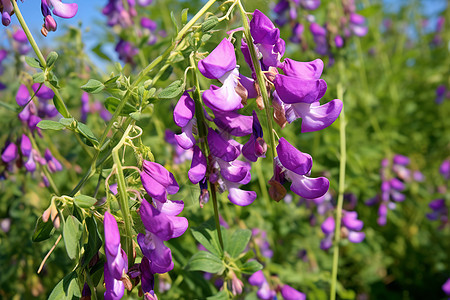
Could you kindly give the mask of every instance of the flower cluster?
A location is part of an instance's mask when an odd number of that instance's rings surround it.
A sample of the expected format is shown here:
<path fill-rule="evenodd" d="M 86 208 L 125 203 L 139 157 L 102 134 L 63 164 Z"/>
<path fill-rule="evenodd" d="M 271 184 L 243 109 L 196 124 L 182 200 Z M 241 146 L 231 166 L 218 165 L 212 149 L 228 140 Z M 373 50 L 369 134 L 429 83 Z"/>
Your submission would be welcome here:
<path fill-rule="evenodd" d="M 75 3 L 64 3 L 60 0 L 41 0 L 41 11 L 44 18 L 44 23 L 41 30 L 42 35 L 47 36 L 49 31 L 56 31 L 57 27 L 57 24 L 55 20 L 52 15 L 52 13 L 57 16 L 63 18 L 73 18 L 76 14 L 78 10 L 78 5 Z"/>
<path fill-rule="evenodd" d="M 362 220 L 358 220 L 358 216 L 357 212 L 353 211 L 345 211 L 344 209 L 343 214 L 341 228 L 341 236 L 348 238 L 349 241 L 353 243 L 358 243 L 362 242 L 365 238 L 365 233 L 361 231 L 364 224 Z M 323 250 L 328 250 L 332 245 L 334 234 L 336 227 L 334 217 L 331 216 L 324 220 L 321 226 L 321 231 L 325 234 L 325 238 L 321 240 L 320 247 Z"/>
<path fill-rule="evenodd" d="M 435 199 L 429 203 L 429 206 L 432 211 L 426 214 L 427 218 L 432 221 L 440 220 L 441 224 L 438 229 L 443 229 L 445 226 L 450 224 L 449 217 L 449 209 L 446 202 L 445 195 L 447 189 L 446 186 L 438 186 L 438 192 L 442 194 L 442 198 Z M 450 179 L 450 160 L 444 160 L 441 165 L 439 171 L 444 180 L 448 182 Z"/>
<path fill-rule="evenodd" d="M 121 248 L 120 239 L 120 234 L 118 226 L 114 216 L 107 211 L 104 216 L 105 251 L 106 258 L 106 262 L 104 266 L 104 276 L 105 288 L 106 290 L 104 294 L 105 299 L 109 299 L 113 300 L 117 299 L 121 299 L 124 294 L 124 284 L 122 280 L 128 271 L 128 259 L 125 251 Z"/>
<path fill-rule="evenodd" d="M 140 173 L 141 181 L 145 190 L 152 200 L 148 201 L 138 193 L 138 198 L 142 201 L 138 211 L 145 229 L 145 233 L 138 233 L 137 237 L 137 241 L 143 255 L 141 262 L 132 266 L 128 272 L 128 268 L 123 268 L 124 272 L 132 279 L 140 279 L 141 283 L 141 290 L 144 295 L 145 299 L 156 300 L 157 298 L 154 292 L 154 274 L 162 274 L 168 272 L 173 269 L 174 265 L 170 248 L 165 245 L 164 242 L 182 235 L 187 230 L 188 222 L 186 218 L 177 216 L 184 209 L 184 202 L 166 199 L 168 194 L 177 194 L 179 187 L 174 176 L 161 165 L 157 163 L 143 160 L 143 169 Z M 115 298 L 109 299 L 120 299 L 123 295 L 124 289 L 124 285 L 116 281 L 114 285 L 110 285 L 114 292 Z M 110 189 L 113 194 L 117 194 L 117 184 L 110 185 Z M 125 277 L 116 273 L 115 280 L 125 279 Z M 108 250 L 108 240 L 105 238 L 105 251 Z M 105 263 L 105 285 L 108 285 L 106 281 L 106 276 L 107 268 Z M 117 248 L 117 244 L 113 244 L 113 249 Z M 106 222 L 105 224 L 105 237 L 106 235 Z M 126 256 L 122 258 L 126 261 Z"/>
<path fill-rule="evenodd" d="M 435 100 L 436 104 L 442 104 L 445 99 L 450 99 L 450 89 L 449 89 L 444 85 L 439 85 L 436 89 L 436 96 Z"/>
<path fill-rule="evenodd" d="M 280 0 L 273 8 L 277 16 L 276 23 L 281 26 L 288 24 L 292 27 L 292 35 L 290 40 L 295 43 L 300 43 L 306 48 L 306 41 L 303 36 L 305 29 L 309 25 L 309 29 L 313 37 L 314 42 L 316 45 L 315 51 L 320 55 L 328 55 L 332 57 L 331 49 L 344 47 L 345 39 L 349 39 L 352 35 L 360 37 L 365 36 L 368 30 L 365 24 L 365 18 L 356 13 L 356 8 L 354 0 L 341 0 L 342 15 L 340 17 L 333 14 L 328 18 L 326 23 L 322 26 L 317 23 L 314 16 L 308 12 L 317 9 L 320 5 L 320 0 L 302 0 L 298 1 L 290 0 Z"/>
<path fill-rule="evenodd" d="M 153 200 L 151 204 L 143 198 L 139 211 L 142 221 L 145 227 L 145 234 L 139 232 L 137 240 L 145 259 L 144 270 L 141 262 L 141 270 L 142 276 L 149 278 L 157 273 L 162 274 L 167 272 L 173 269 L 173 263 L 170 249 L 163 242 L 183 235 L 188 226 L 188 222 L 186 218 L 176 216 L 182 212 L 184 205 L 183 201 L 168 200 L 166 195 L 178 193 L 179 187 L 172 173 L 168 171 L 160 164 L 144 160 L 141 175 L 141 180 L 144 188 L 148 194 Z M 153 295 L 153 285 L 150 290 L 143 284 L 142 288 L 144 293 L 149 293 Z"/>
<path fill-rule="evenodd" d="M 93 114 L 98 113 L 103 120 L 108 121 L 110 120 L 112 115 L 111 114 L 104 106 L 101 102 L 97 100 L 93 103 L 90 103 L 90 97 L 88 93 L 84 91 L 81 97 L 81 117 L 80 119 L 84 124 L 87 120 L 88 114 L 91 113 Z"/>
<path fill-rule="evenodd" d="M 31 49 L 30 45 L 29 45 L 27 37 L 25 33 L 22 29 L 16 28 L 15 30 L 14 28 L 14 33 L 12 34 L 13 42 L 13 48 L 14 52 L 23 55 L 27 54 Z"/>
<path fill-rule="evenodd" d="M 206 58 L 199 61 L 198 68 L 205 77 L 219 80 L 222 84 L 221 88 L 212 84 L 210 89 L 205 91 L 202 96 L 205 104 L 214 114 L 214 119 L 205 113 L 205 119 L 211 123 L 198 125 L 206 127 L 207 146 L 210 154 L 208 158 L 198 145 L 194 135 L 197 123 L 195 102 L 187 92 L 183 94 L 174 109 L 174 122 L 182 129 L 182 133 L 174 136 L 177 142 L 184 149 L 193 149 L 192 165 L 187 176 L 194 185 L 200 183 L 202 192 L 200 202 L 202 206 L 209 196 L 202 191 L 207 190 L 206 181 L 217 184 L 220 192 L 229 191 L 228 198 L 234 204 L 243 206 L 251 204 L 256 197 L 256 193 L 252 191 L 246 191 L 239 188 L 240 185 L 249 183 L 251 179 L 249 162 L 237 159 L 241 154 L 249 161 L 256 161 L 258 157 L 264 156 L 266 147 L 263 139 L 261 126 L 255 112 L 252 117 L 239 114 L 237 110 L 243 107 L 243 96 L 238 92 L 240 88 L 238 68 L 233 44 L 225 38 Z M 236 136 L 240 137 L 251 134 L 250 140 L 243 146 L 231 137 Z M 213 121 L 217 129 L 211 128 Z"/>
<path fill-rule="evenodd" d="M 258 287 L 257 296 L 259 299 L 266 300 L 277 299 L 277 295 L 278 291 L 284 299 L 289 300 L 306 300 L 306 294 L 302 293 L 288 285 L 284 284 L 278 284 L 274 287 L 271 286 L 267 280 L 262 270 L 259 270 L 249 277 L 248 282 L 252 285 Z"/>
<path fill-rule="evenodd" d="M 52 173 L 63 170 L 63 168 L 60 162 L 54 157 L 49 149 L 46 150 L 43 158 L 38 150 L 33 147 L 30 139 L 26 134 L 22 134 L 20 140 L 16 143 L 8 141 L 5 146 L 2 152 L 1 159 L 5 166 L 5 172 L 14 172 L 14 165 L 19 168 L 24 167 L 26 171 L 33 174 L 37 168 L 37 164 L 41 166 L 41 167 L 46 166 L 48 170 Z M 45 186 L 49 186 L 48 178 L 41 171 L 40 175 Z"/>
<path fill-rule="evenodd" d="M 387 214 L 389 209 L 394 210 L 397 202 L 403 202 L 406 197 L 402 192 L 406 187 L 405 183 L 416 181 L 420 182 L 424 180 L 423 174 L 419 171 L 412 171 L 407 167 L 410 163 L 410 159 L 407 157 L 396 153 L 393 158 L 391 163 L 389 159 L 383 159 L 381 163 L 380 176 L 382 181 L 381 188 L 381 194 L 377 195 L 366 202 L 367 205 L 371 206 L 380 202 L 378 212 L 379 217 L 377 221 L 380 226 L 385 226 L 387 219 Z"/>
<path fill-rule="evenodd" d="M 142 17 L 139 22 L 136 22 L 138 15 L 136 8 L 136 4 L 142 7 L 150 5 L 153 1 L 151 0 L 124 0 L 126 1 L 118 0 L 109 0 L 105 7 L 103 8 L 102 12 L 107 18 L 107 26 L 114 27 L 118 31 L 126 30 L 133 27 L 135 33 L 140 40 L 144 37 L 147 37 L 147 44 L 154 44 L 157 39 L 156 31 L 157 27 L 157 23 L 154 21 L 146 17 Z M 116 45 L 115 50 L 118 54 L 120 59 L 127 63 L 134 64 L 134 58 L 139 52 L 139 51 L 132 39 L 128 40 L 124 40 L 123 38 L 130 35 L 121 35 L 121 38 Z M 160 32 L 160 35 L 164 36 L 164 32 Z"/>

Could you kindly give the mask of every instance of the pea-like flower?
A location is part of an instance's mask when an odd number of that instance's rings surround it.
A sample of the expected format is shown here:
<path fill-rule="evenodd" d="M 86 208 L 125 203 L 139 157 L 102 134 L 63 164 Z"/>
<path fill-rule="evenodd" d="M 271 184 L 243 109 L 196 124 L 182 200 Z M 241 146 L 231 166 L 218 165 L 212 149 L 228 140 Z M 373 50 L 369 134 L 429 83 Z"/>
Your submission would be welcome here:
<path fill-rule="evenodd" d="M 286 178 L 292 182 L 291 187 L 290 187 L 293 192 L 302 197 L 309 199 L 320 197 L 326 193 L 329 187 L 329 183 L 328 179 L 324 177 L 314 178 L 309 178 L 312 166 L 312 160 L 311 156 L 298 150 L 293 146 L 284 138 L 280 138 L 279 143 L 276 150 L 278 155 L 276 162 L 281 166 Z"/>
<path fill-rule="evenodd" d="M 124 285 L 121 280 L 123 276 L 128 270 L 128 260 L 125 251 L 121 248 L 120 241 L 120 234 L 116 220 L 109 212 L 105 212 L 104 221 L 105 243 L 105 252 L 107 260 L 104 267 L 105 286 L 106 290 L 104 295 L 105 299 L 121 299 L 124 293 Z"/>

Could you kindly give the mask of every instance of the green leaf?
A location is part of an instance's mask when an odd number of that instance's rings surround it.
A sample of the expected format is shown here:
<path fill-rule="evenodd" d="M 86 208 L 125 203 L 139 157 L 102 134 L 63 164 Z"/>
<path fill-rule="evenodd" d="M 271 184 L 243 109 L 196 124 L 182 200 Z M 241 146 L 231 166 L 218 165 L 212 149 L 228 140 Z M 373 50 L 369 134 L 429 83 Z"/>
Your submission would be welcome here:
<path fill-rule="evenodd" d="M 116 88 L 117 86 L 116 82 L 119 78 L 122 75 L 118 75 L 116 76 L 115 76 L 111 78 L 104 82 L 105 87 L 108 88 Z"/>
<path fill-rule="evenodd" d="M 159 98 L 162 99 L 171 99 L 176 98 L 181 95 L 181 94 L 184 90 L 184 84 L 182 80 L 177 80 L 173 82 L 169 85 L 169 86 L 162 90 L 158 95 Z"/>
<path fill-rule="evenodd" d="M 60 114 L 61 112 L 61 115 L 68 117 L 66 113 L 64 112 L 66 111 L 65 106 L 62 100 L 55 95 L 53 98 L 53 102 L 55 107 Z"/>
<path fill-rule="evenodd" d="M 93 94 L 101 92 L 104 88 L 105 87 L 102 82 L 99 81 L 94 79 L 89 79 L 89 81 L 84 85 L 80 88 L 87 92 Z"/>
<path fill-rule="evenodd" d="M 45 130 L 45 129 L 56 130 L 60 130 L 66 127 L 62 124 L 58 122 L 49 120 L 42 120 L 37 124 L 37 128 L 38 127 Z"/>
<path fill-rule="evenodd" d="M 246 262 L 242 265 L 241 269 L 240 269 L 242 273 L 247 274 L 252 274 L 262 269 L 263 269 L 263 267 L 258 261 L 254 260 Z"/>
<path fill-rule="evenodd" d="M 175 28 L 175 31 L 177 35 L 179 31 L 179 28 L 173 12 L 172 10 L 170 13 L 170 17 Z"/>
<path fill-rule="evenodd" d="M 226 290 L 222 290 L 220 291 L 216 294 L 213 296 L 208 297 L 205 299 L 210 300 L 227 300 L 229 299 L 228 294 Z"/>
<path fill-rule="evenodd" d="M 37 221 L 32 239 L 33 242 L 40 242 L 45 240 L 49 238 L 53 235 L 55 230 L 53 224 L 50 220 L 47 222 L 42 221 L 42 216 L 40 216 Z"/>
<path fill-rule="evenodd" d="M 40 73 L 34 73 L 32 77 L 34 82 L 37 83 L 43 83 L 45 80 L 45 74 L 42 72 L 38 72 Z"/>
<path fill-rule="evenodd" d="M 58 58 L 58 54 L 56 52 L 52 51 L 48 54 L 46 62 L 48 68 L 51 68 L 54 64 Z"/>
<path fill-rule="evenodd" d="M 231 257 L 236 258 L 244 251 L 251 237 L 251 231 L 247 229 L 237 229 L 233 234 L 229 240 L 227 244 L 224 245 L 225 249 L 225 251 L 227 251 Z"/>
<path fill-rule="evenodd" d="M 163 81 L 167 80 L 172 73 L 173 71 L 173 67 L 171 66 L 169 66 L 163 73 L 160 77 L 159 81 Z M 150 95 L 149 97 L 151 97 Z"/>
<path fill-rule="evenodd" d="M 75 120 L 72 116 L 71 118 L 61 118 L 58 122 L 66 127 L 71 127 Z"/>
<path fill-rule="evenodd" d="M 199 251 L 193 255 L 189 261 L 187 266 L 188 270 L 193 271 L 202 271 L 212 273 L 216 273 L 221 274 L 225 268 L 223 263 L 220 258 L 213 254 L 209 252 L 203 251 Z"/>
<path fill-rule="evenodd" d="M 84 220 L 87 228 L 88 234 L 88 241 L 84 246 L 85 251 L 84 254 L 82 265 L 88 265 L 92 258 L 94 257 L 101 247 L 103 243 L 100 235 L 98 231 L 97 223 L 94 217 L 88 217 Z"/>
<path fill-rule="evenodd" d="M 77 128 L 81 134 L 94 144 L 98 144 L 98 140 L 97 139 L 89 127 L 83 123 L 79 122 L 77 124 Z"/>
<path fill-rule="evenodd" d="M 30 67 L 35 68 L 41 68 L 42 70 L 42 67 L 38 59 L 26 56 L 25 59 L 26 62 Z"/>
<path fill-rule="evenodd" d="M 76 271 L 74 271 L 64 277 L 54 288 L 48 299 L 48 300 L 73 299 L 79 299 L 81 296 L 80 288 L 78 283 Z"/>
<path fill-rule="evenodd" d="M 219 21 L 217 15 L 216 17 L 215 15 L 208 18 L 203 22 L 201 26 L 201 30 L 204 32 L 207 32 L 211 30 L 218 25 Z"/>
<path fill-rule="evenodd" d="M 223 253 L 218 238 L 217 232 L 215 226 L 214 219 L 212 218 L 206 222 L 197 227 L 191 228 L 192 234 L 197 241 L 201 244 L 210 252 L 219 257 L 222 257 Z"/>
<path fill-rule="evenodd" d="M 94 205 L 97 201 L 95 198 L 85 195 L 77 195 L 74 199 L 75 204 L 82 208 L 89 208 Z"/>
<path fill-rule="evenodd" d="M 73 216 L 69 216 L 66 220 L 63 230 L 63 235 L 64 241 L 66 248 L 67 253 L 70 259 L 75 259 L 79 253 L 80 247 L 80 240 L 82 233 L 82 224 Z"/>
<path fill-rule="evenodd" d="M 56 75 L 52 72 L 50 72 L 49 75 L 49 77 L 47 78 L 50 84 L 54 87 L 59 89 L 60 88 L 58 79 Z"/>
<path fill-rule="evenodd" d="M 109 56 L 106 55 L 101 48 L 102 44 L 98 44 L 93 48 L 90 50 L 97 55 L 99 57 L 103 59 L 108 61 L 112 61 Z"/>
<path fill-rule="evenodd" d="M 183 25 L 187 23 L 187 19 L 188 13 L 189 8 L 186 8 L 182 10 L 181 15 L 181 20 Z"/>
<path fill-rule="evenodd" d="M 112 97 L 108 97 L 105 102 L 105 106 L 108 111 L 112 113 L 114 113 L 116 110 L 121 100 L 117 99 L 119 98 Z M 123 108 L 120 114 L 120 116 L 127 116 L 131 113 L 136 112 L 136 111 L 135 107 L 134 107 L 128 103 L 126 103 Z"/>

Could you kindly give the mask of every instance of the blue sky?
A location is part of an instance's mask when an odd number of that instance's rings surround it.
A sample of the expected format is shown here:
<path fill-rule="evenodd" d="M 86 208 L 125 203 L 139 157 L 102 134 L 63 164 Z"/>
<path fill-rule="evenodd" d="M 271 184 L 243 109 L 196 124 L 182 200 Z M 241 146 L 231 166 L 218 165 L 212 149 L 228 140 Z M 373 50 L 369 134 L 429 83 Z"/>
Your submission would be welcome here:
<path fill-rule="evenodd" d="M 81 22 L 83 30 L 91 27 L 91 33 L 84 36 L 86 45 L 89 49 L 95 45 L 96 39 L 94 32 L 92 27 L 95 26 L 95 22 L 106 23 L 106 18 L 101 14 L 101 10 L 108 0 L 84 0 L 80 1 L 66 0 L 62 0 L 65 2 L 74 2 L 79 4 L 79 9 L 77 15 L 71 19 L 63 19 L 56 17 L 55 18 L 58 23 L 59 29 L 66 25 L 78 26 Z M 61 30 L 49 33 L 48 37 L 44 38 L 40 32 L 43 22 L 43 18 L 40 9 L 40 0 L 25 0 L 23 3 L 19 2 L 22 13 L 28 24 L 39 45 L 51 44 L 54 38 L 61 34 Z M 431 16 L 435 16 L 445 9 L 447 0 L 421 0 L 422 5 L 421 10 L 428 16 L 432 17 L 429 26 L 434 28 L 435 19 Z M 398 11 L 399 8 L 411 0 L 383 0 L 386 10 L 393 12 Z M 17 20 L 13 15 L 12 24 L 18 24 Z M 4 29 L 0 27 L 0 36 L 4 34 Z M 0 45 L 6 41 L 0 37 Z M 105 51 L 111 53 L 112 48 Z M 356 0 L 357 4 L 360 1 Z M 321 0 L 325 2 L 328 0 Z"/>

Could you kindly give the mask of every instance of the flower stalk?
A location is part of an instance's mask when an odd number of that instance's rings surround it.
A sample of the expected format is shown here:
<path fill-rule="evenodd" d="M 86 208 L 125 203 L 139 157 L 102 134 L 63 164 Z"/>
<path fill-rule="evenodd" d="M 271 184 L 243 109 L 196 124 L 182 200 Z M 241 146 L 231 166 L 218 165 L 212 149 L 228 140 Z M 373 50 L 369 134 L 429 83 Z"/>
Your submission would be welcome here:
<path fill-rule="evenodd" d="M 112 155 L 115 166 L 115 169 L 117 173 L 118 188 L 119 198 L 119 202 L 125 224 L 126 238 L 125 250 L 127 254 L 128 260 L 129 265 L 132 265 L 133 261 L 132 230 L 131 217 L 128 202 L 128 197 L 126 188 L 126 184 L 122 166 L 119 155 L 119 151 L 125 143 L 134 124 L 130 124 L 127 128 L 118 144 L 116 145 L 112 151 Z"/>
<path fill-rule="evenodd" d="M 334 238 L 333 251 L 333 258 L 332 273 L 330 295 L 330 300 L 335 300 L 336 298 L 337 270 L 338 268 L 340 236 L 342 213 L 343 202 L 345 187 L 346 159 L 346 126 L 347 122 L 345 118 L 345 106 L 343 106 L 340 116 L 340 165 L 339 175 L 338 200 L 336 210 L 336 221 Z M 337 95 L 338 99 L 343 99 L 343 87 L 340 81 L 337 86 Z M 339 66 L 341 66 L 343 62 L 339 61 Z"/>
<path fill-rule="evenodd" d="M 252 62 L 254 68 L 262 98 L 264 103 L 267 120 L 267 125 L 269 132 L 269 140 L 272 158 L 276 157 L 276 144 L 273 126 L 272 114 L 270 106 L 269 98 L 266 87 L 266 83 L 265 76 L 262 72 L 253 42 L 253 40 L 250 31 L 250 27 L 246 12 L 240 1 L 238 0 L 238 3 L 241 14 L 243 24 L 244 28 L 244 34 L 247 45 L 251 56 Z"/>
<path fill-rule="evenodd" d="M 194 58 L 191 54 L 190 60 L 193 76 L 195 88 L 193 92 L 193 97 L 195 104 L 195 113 L 197 121 L 197 126 L 201 143 L 202 150 L 206 157 L 209 157 L 210 152 L 207 140 L 207 132 L 206 123 L 201 97 L 199 79 L 198 81 L 197 66 Z M 217 232 L 220 245 L 222 250 L 224 249 L 223 239 L 222 236 L 219 217 L 217 196 L 215 184 L 209 183 L 209 187 L 212 199 L 214 212 L 215 224 Z"/>

